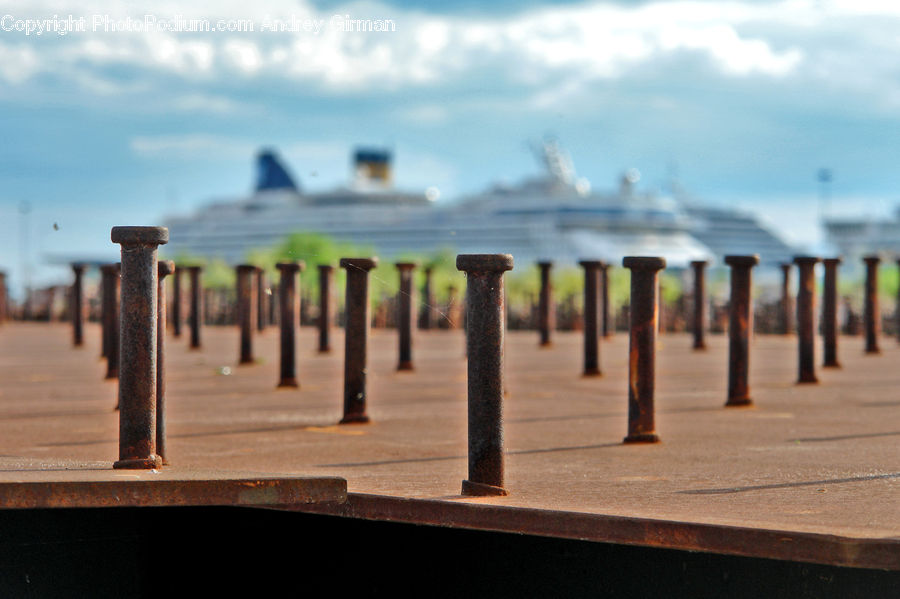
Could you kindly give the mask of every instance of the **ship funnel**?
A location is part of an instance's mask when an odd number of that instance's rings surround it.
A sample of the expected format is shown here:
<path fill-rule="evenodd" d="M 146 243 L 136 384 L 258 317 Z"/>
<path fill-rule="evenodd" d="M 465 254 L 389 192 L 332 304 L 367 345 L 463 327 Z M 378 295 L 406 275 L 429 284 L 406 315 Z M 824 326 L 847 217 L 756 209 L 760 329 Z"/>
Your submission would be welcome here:
<path fill-rule="evenodd" d="M 274 150 L 264 149 L 257 154 L 257 176 L 256 180 L 255 191 L 287 190 L 299 192 L 299 187 L 283 165 Z"/>
<path fill-rule="evenodd" d="M 370 148 L 357 148 L 354 153 L 354 177 L 358 186 L 378 186 L 389 187 L 392 183 L 392 156 L 390 150 Z"/>

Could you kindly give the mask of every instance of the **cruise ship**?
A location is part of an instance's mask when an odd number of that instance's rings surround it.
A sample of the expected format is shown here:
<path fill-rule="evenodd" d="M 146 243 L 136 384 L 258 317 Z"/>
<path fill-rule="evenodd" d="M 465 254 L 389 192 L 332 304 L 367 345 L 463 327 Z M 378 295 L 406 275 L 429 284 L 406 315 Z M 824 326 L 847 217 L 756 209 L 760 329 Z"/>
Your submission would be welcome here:
<path fill-rule="evenodd" d="M 361 147 L 354 152 L 351 184 L 325 192 L 305 192 L 273 150 L 262 150 L 257 157 L 257 181 L 250 195 L 211 203 L 193 214 L 169 219 L 169 255 L 190 254 L 240 263 L 251 249 L 270 246 L 293 232 L 314 232 L 373 248 L 385 260 L 406 253 L 430 253 L 444 248 L 460 253 L 512 253 L 520 265 L 550 258 L 563 266 L 587 257 L 619 263 L 625 255 L 663 255 L 672 268 L 685 268 L 691 260 L 706 259 L 718 263 L 725 254 L 759 253 L 764 267 L 788 261 L 796 251 L 759 223 L 752 214 L 700 205 L 674 195 L 639 190 L 639 173 L 633 169 L 626 171 L 615 188 L 602 192 L 594 190 L 586 179 L 577 176 L 570 155 L 554 140 L 548 139 L 534 147 L 542 172 L 517 184 L 496 184 L 473 196 L 438 201 L 434 188 L 412 193 L 394 189 L 391 151 Z"/>

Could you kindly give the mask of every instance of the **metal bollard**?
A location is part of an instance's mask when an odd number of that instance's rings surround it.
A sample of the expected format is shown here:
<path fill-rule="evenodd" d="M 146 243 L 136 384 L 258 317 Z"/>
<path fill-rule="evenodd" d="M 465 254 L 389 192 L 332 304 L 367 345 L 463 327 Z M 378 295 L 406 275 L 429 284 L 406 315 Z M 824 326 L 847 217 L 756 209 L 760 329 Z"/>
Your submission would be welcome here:
<path fill-rule="evenodd" d="M 165 466 L 169 463 L 166 456 L 166 428 L 165 405 L 165 346 L 167 318 L 166 305 L 165 277 L 175 273 L 175 264 L 171 261 L 158 261 L 158 290 L 157 337 L 156 394 L 156 452 Z"/>
<path fill-rule="evenodd" d="M 655 443 L 660 441 L 655 431 L 654 399 L 656 339 L 658 331 L 658 272 L 666 267 L 666 259 L 659 257 L 624 257 L 623 266 L 631 270 L 630 301 L 629 379 L 628 412 L 628 433 L 623 443 Z"/>
<path fill-rule="evenodd" d="M 410 371 L 414 370 L 412 359 L 412 342 L 413 312 L 412 307 L 415 303 L 413 299 L 414 288 L 412 280 L 413 272 L 417 265 L 413 262 L 399 262 L 394 264 L 398 270 L 400 282 L 397 301 L 398 353 L 398 371 Z"/>
<path fill-rule="evenodd" d="M 168 230 L 163 227 L 112 227 L 111 240 L 121 245 L 121 289 L 120 352 L 119 395 L 120 415 L 119 460 L 112 466 L 117 469 L 139 469 L 160 468 L 162 461 L 156 452 L 157 317 L 157 247 L 168 242 Z"/>
<path fill-rule="evenodd" d="M 594 260 L 583 260 L 578 263 L 584 268 L 584 316 L 583 320 L 584 346 L 584 363 L 583 376 L 598 376 L 602 374 L 599 363 L 599 336 L 601 335 L 599 317 L 600 273 L 604 262 Z"/>
<path fill-rule="evenodd" d="M 295 388 L 299 387 L 296 375 L 296 345 L 295 338 L 299 315 L 299 295 L 296 288 L 297 275 L 305 269 L 305 262 L 278 263 L 276 266 L 280 272 L 279 294 L 280 316 L 280 378 L 277 386 Z"/>
<path fill-rule="evenodd" d="M 821 259 L 817 257 L 797 256 L 794 261 L 798 268 L 797 319 L 796 317 L 798 340 L 798 383 L 818 383 L 815 373 L 814 354 L 815 330 L 815 266 Z"/>
<path fill-rule="evenodd" d="M 99 268 L 101 276 L 100 289 L 100 314 L 101 336 L 101 351 L 100 355 L 101 359 L 105 359 L 108 355 L 109 341 L 110 316 L 109 295 L 107 290 L 111 282 L 110 265 L 101 265 Z"/>
<path fill-rule="evenodd" d="M 782 280 L 782 291 L 780 304 L 781 312 L 781 333 L 786 335 L 793 333 L 792 300 L 790 293 L 790 275 L 792 263 L 782 263 L 780 266 L 783 275 Z"/>
<path fill-rule="evenodd" d="M 267 296 L 267 290 L 265 272 L 264 268 L 258 267 L 256 270 L 256 310 L 257 332 L 263 332 L 267 326 Z"/>
<path fill-rule="evenodd" d="M 9 307 L 6 272 L 0 270 L 0 323 L 6 322 L 9 318 Z"/>
<path fill-rule="evenodd" d="M 256 314 L 256 295 L 254 291 L 254 281 L 257 270 L 256 266 L 245 264 L 236 266 L 236 307 L 237 311 L 236 318 L 240 331 L 240 364 L 250 364 L 254 362 L 252 345 L 253 321 Z"/>
<path fill-rule="evenodd" d="M 841 262 L 841 258 L 827 258 L 823 261 L 825 270 L 823 296 L 823 315 L 822 330 L 824 341 L 824 358 L 823 367 L 839 368 L 840 364 L 837 357 L 837 341 L 838 329 L 837 306 L 837 267 Z"/>
<path fill-rule="evenodd" d="M 552 344 L 551 337 L 551 331 L 554 327 L 555 316 L 553 305 L 553 297 L 551 276 L 552 262 L 548 261 L 542 261 L 537 263 L 540 269 L 539 321 L 540 346 L 547 347 Z"/>
<path fill-rule="evenodd" d="M 468 478 L 462 481 L 462 494 L 470 496 L 498 496 L 509 495 L 504 487 L 504 468 L 502 423 L 504 328 L 504 291 L 503 272 L 513 269 L 513 257 L 507 254 L 457 255 L 456 268 L 465 272 L 467 281 L 466 298 L 468 377 Z"/>
<path fill-rule="evenodd" d="M 865 353 L 872 354 L 879 354 L 878 337 L 880 330 L 880 317 L 878 297 L 878 268 L 880 261 L 880 257 L 876 255 L 870 255 L 863 258 L 866 266 L 864 320 L 865 326 Z"/>
<path fill-rule="evenodd" d="M 706 306 L 705 269 L 709 261 L 701 260 L 697 260 L 690 263 L 694 273 L 694 291 L 693 348 L 695 350 L 706 350 L 705 338 Z"/>
<path fill-rule="evenodd" d="M 752 402 L 749 392 L 748 376 L 749 372 L 749 338 L 752 327 L 751 269 L 759 263 L 759 257 L 755 255 L 726 255 L 724 260 L 731 268 L 731 283 L 729 333 L 729 370 L 727 407 L 750 406 Z"/>
<path fill-rule="evenodd" d="M 172 305 L 172 313 L 171 317 L 174 336 L 177 338 L 181 336 L 182 328 L 182 307 L 181 274 L 182 270 L 179 266 L 173 274 Z"/>
<path fill-rule="evenodd" d="M 425 278 L 423 288 L 423 304 L 420 317 L 419 328 L 425 330 L 429 330 L 435 327 L 434 318 L 434 313 L 436 302 L 433 285 L 433 268 L 429 266 L 424 269 Z"/>
<path fill-rule="evenodd" d="M 339 265 L 347 271 L 345 306 L 346 314 L 345 338 L 344 391 L 344 414 L 340 424 L 355 423 L 366 423 L 370 421 L 366 411 L 366 386 L 367 346 L 370 322 L 370 312 L 368 282 L 368 272 L 377 266 L 378 260 L 375 256 L 371 258 L 341 258 Z"/>
<path fill-rule="evenodd" d="M 189 266 L 187 269 L 191 284 L 190 307 L 189 317 L 190 323 L 190 349 L 201 349 L 201 341 L 202 309 L 200 297 L 202 266 Z"/>
<path fill-rule="evenodd" d="M 71 306 L 70 310 L 73 327 L 73 346 L 78 347 L 83 346 L 84 309 L 83 300 L 83 275 L 86 268 L 86 264 L 76 263 L 72 263 L 71 267 L 74 273 L 75 277 L 71 290 Z"/>
<path fill-rule="evenodd" d="M 602 325 L 602 335 L 606 338 L 610 337 L 614 332 L 613 327 L 610 326 L 610 313 L 609 290 L 609 273 L 610 265 L 605 262 L 601 262 L 601 279 L 602 301 L 601 313 Z"/>
<path fill-rule="evenodd" d="M 319 311 L 318 322 L 319 342 L 318 353 L 328 353 L 331 351 L 330 340 L 330 333 L 332 318 L 332 291 L 333 273 L 334 267 L 331 265 L 324 264 L 318 265 L 319 281 Z"/>
<path fill-rule="evenodd" d="M 106 348 L 107 370 L 105 379 L 118 379 L 119 349 L 119 312 L 120 278 L 121 265 L 117 263 L 101 266 L 102 280 L 102 296 L 104 308 L 103 321 L 103 344 Z"/>

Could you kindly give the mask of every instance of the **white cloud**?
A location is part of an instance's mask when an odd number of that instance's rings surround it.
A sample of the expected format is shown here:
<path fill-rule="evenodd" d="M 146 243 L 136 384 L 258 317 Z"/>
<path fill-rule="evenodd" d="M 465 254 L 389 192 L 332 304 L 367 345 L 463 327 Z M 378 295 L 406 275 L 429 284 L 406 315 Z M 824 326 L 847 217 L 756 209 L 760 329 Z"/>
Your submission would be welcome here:
<path fill-rule="evenodd" d="M 805 78 L 814 83 L 878 96 L 893 107 L 900 92 L 896 62 L 887 58 L 900 50 L 900 8 L 888 3 L 865 0 L 788 0 L 758 4 L 748 0 L 724 2 L 650 2 L 636 6 L 594 3 L 538 8 L 502 16 L 431 15 L 378 4 L 348 4 L 333 13 L 394 20 L 397 31 L 384 33 L 341 32 L 330 26 L 331 12 L 323 13 L 302 0 L 262 0 L 251 7 L 236 0 L 190 4 L 95 0 L 87 5 L 72 0 L 31 2 L 24 13 L 14 2 L 0 0 L 0 7 L 17 18 L 105 14 L 116 20 L 153 14 L 158 18 L 208 19 L 214 25 L 221 19 L 254 19 L 255 33 L 173 33 L 169 32 L 73 33 L 46 43 L 16 32 L 4 33 L 0 48 L 0 80 L 23 87 L 39 73 L 85 82 L 90 94 L 128 93 L 129 87 L 116 88 L 114 67 L 127 68 L 138 78 L 176 77 L 195 87 L 222 85 L 236 78 L 252 77 L 263 85 L 278 85 L 334 94 L 353 94 L 459 84 L 477 72 L 513 86 L 525 86 L 542 107 L 563 100 L 593 80 L 626 78 L 637 69 L 674 58 L 704 61 L 723 77 Z M 259 31 L 265 18 L 324 20 L 321 32 L 277 33 Z"/>

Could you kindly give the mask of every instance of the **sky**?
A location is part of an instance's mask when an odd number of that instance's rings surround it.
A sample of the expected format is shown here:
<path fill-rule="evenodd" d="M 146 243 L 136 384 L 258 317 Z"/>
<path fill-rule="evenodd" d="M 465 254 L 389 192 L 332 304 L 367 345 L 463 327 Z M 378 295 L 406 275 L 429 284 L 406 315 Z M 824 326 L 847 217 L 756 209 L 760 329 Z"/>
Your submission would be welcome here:
<path fill-rule="evenodd" d="M 831 168 L 828 213 L 870 217 L 892 214 L 900 199 L 900 167 L 900 3 L 865 0 L 574 2 L 440 2 L 433 0 L 397 3 L 280 0 L 189 2 L 32 0 L 27 3 L 0 0 L 0 263 L 18 288 L 29 262 L 34 284 L 68 283 L 67 269 L 51 264 L 74 256 L 115 260 L 119 249 L 108 240 L 111 226 L 163 224 L 169 214 L 186 214 L 213 199 L 243 195 L 252 188 L 254 155 L 260 147 L 275 147 L 306 190 L 327 189 L 349 181 L 351 152 L 357 144 L 393 148 L 396 186 L 406 190 L 441 189 L 441 201 L 450 201 L 499 181 L 513 182 L 539 172 L 528 145 L 550 133 L 569 150 L 577 171 L 599 190 L 613 188 L 626 168 L 639 168 L 644 189 L 664 188 L 673 175 L 697 202 L 750 209 L 790 241 L 809 248 L 821 243 L 819 168 Z M 347 31 L 348 20 L 386 21 L 388 31 Z M 185 31 L 191 19 L 208 19 L 215 32 Z M 64 31 L 68 16 L 85 31 Z M 279 22 L 297 31 L 276 31 Z"/>

